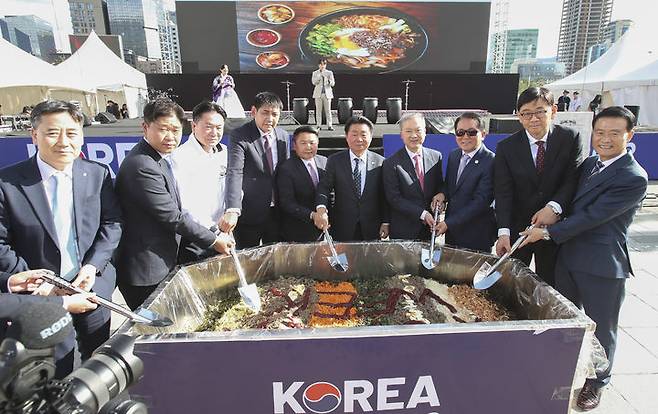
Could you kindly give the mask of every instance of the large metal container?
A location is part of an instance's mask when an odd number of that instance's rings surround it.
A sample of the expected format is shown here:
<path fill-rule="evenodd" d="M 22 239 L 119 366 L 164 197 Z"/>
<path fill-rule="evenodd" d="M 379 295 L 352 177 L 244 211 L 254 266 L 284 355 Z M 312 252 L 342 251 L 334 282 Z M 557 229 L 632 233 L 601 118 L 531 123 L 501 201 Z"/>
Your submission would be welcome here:
<path fill-rule="evenodd" d="M 586 372 L 594 323 L 549 286 L 536 280 L 533 273 L 519 261 L 509 260 L 501 267 L 503 277 L 491 290 L 508 306 L 522 316 L 523 320 L 487 323 L 424 325 L 267 331 L 251 330 L 228 332 L 193 332 L 203 319 L 206 305 L 225 297 L 237 287 L 237 278 L 231 259 L 223 256 L 178 269 L 169 276 L 144 305 L 171 318 L 175 324 L 165 329 L 126 324 L 119 331 L 138 336 L 135 349 L 145 366 L 145 377 L 131 391 L 132 397 L 146 402 L 151 413 L 353 413 L 367 412 L 464 414 L 481 413 L 567 413 L 575 374 Z M 242 251 L 240 257 L 250 282 L 260 282 L 281 275 L 301 275 L 328 280 L 348 280 L 355 277 L 374 278 L 409 273 L 444 281 L 470 283 L 476 271 L 484 261 L 494 261 L 492 256 L 444 247 L 440 264 L 430 272 L 419 263 L 420 251 L 427 243 L 405 242 L 337 244 L 337 250 L 347 254 L 350 267 L 346 274 L 336 273 L 327 263 L 328 250 L 324 244 L 278 244 Z"/>

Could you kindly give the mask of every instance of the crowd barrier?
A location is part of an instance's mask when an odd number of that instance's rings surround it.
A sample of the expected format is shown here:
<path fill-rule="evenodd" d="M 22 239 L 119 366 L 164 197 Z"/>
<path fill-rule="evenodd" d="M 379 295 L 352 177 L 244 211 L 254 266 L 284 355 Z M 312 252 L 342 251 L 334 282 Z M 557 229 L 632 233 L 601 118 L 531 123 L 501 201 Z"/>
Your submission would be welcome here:
<path fill-rule="evenodd" d="M 86 137 L 83 152 L 86 158 L 108 165 L 114 178 L 120 164 L 130 150 L 142 137 L 137 136 L 133 137 Z M 650 179 L 658 179 L 658 133 L 636 133 L 629 145 L 629 149 L 647 172 Z M 30 138 L 0 138 L 0 168 L 13 164 L 30 157 L 35 154 L 35 148 Z M 454 136 L 450 134 L 431 134 L 426 137 L 425 146 L 438 150 L 443 154 L 445 170 L 448 153 L 457 147 Z M 385 134 L 383 137 L 384 157 L 390 156 L 403 146 L 399 134 Z M 494 152 L 498 142 L 509 135 L 506 134 L 489 134 L 484 141 L 487 147 Z M 227 140 L 225 136 L 222 142 L 226 144 Z"/>

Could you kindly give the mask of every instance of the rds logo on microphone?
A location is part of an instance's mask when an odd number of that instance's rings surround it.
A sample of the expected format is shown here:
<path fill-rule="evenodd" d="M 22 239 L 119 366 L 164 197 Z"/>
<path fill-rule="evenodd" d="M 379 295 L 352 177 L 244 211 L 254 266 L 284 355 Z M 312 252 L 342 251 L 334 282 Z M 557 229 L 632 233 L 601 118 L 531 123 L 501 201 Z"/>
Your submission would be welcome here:
<path fill-rule="evenodd" d="M 272 382 L 273 400 L 273 414 L 291 413 L 302 414 L 308 413 L 321 414 L 336 412 L 346 413 L 363 412 L 376 412 L 407 409 L 416 411 L 419 406 L 436 407 L 440 406 L 439 398 L 431 375 L 421 376 L 407 384 L 407 378 L 403 377 L 389 378 L 346 380 L 342 384 L 342 389 L 332 383 L 324 381 L 314 382 L 304 388 L 305 383 L 301 381 L 296 381 L 286 386 L 281 382 Z M 301 396 L 297 396 L 302 389 Z M 434 411 L 427 414 L 436 414 Z"/>

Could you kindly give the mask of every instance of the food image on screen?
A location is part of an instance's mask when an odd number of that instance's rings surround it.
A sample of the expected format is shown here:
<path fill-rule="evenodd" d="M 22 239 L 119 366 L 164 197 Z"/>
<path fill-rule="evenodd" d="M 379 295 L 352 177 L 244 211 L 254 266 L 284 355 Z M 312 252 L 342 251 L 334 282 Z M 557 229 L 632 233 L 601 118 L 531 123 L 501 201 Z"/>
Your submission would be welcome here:
<path fill-rule="evenodd" d="M 285 5 L 279 4 L 271 4 L 258 9 L 258 15 L 259 19 L 267 23 L 276 24 L 282 24 L 286 23 L 290 21 L 294 18 L 294 11 L 289 7 Z"/>
<path fill-rule="evenodd" d="M 268 47 L 276 45 L 280 41 L 281 37 L 278 32 L 268 29 L 256 29 L 249 32 L 246 37 L 247 42 L 253 46 L 260 47 Z"/>
<path fill-rule="evenodd" d="M 280 69 L 288 65 L 290 61 L 289 56 L 285 53 L 279 51 L 263 52 L 257 56 L 256 61 L 259 66 L 265 69 Z"/>
<path fill-rule="evenodd" d="M 417 60 L 423 53 L 427 45 L 427 37 L 422 27 L 411 18 L 395 10 L 358 8 L 345 10 L 320 17 L 308 25 L 300 42 L 303 51 L 327 59 L 329 63 L 340 64 L 356 69 L 373 69 L 396 70 Z"/>

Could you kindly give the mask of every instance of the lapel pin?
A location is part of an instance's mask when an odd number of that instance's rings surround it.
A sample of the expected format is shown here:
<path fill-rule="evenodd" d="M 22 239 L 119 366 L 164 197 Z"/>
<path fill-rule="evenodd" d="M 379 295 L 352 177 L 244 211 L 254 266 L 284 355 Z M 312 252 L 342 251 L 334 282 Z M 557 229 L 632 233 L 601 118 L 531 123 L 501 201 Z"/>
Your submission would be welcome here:
<path fill-rule="evenodd" d="M 475 160 L 474 163 L 477 164 L 479 163 L 479 160 Z"/>
<path fill-rule="evenodd" d="M 86 178 L 87 174 L 86 172 L 82 174 L 84 175 L 82 176 L 85 176 Z"/>

